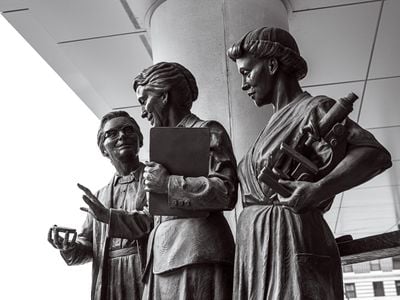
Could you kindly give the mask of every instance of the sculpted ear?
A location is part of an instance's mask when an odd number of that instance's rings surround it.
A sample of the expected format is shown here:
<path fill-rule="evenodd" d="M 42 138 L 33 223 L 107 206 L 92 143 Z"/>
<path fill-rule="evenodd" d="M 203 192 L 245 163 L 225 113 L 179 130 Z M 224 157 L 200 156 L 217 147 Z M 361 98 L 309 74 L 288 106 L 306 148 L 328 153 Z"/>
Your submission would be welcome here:
<path fill-rule="evenodd" d="M 278 60 L 274 57 L 270 57 L 272 58 L 269 58 L 268 63 L 268 70 L 272 76 L 274 74 L 278 71 L 279 64 Z"/>
<path fill-rule="evenodd" d="M 166 105 L 168 102 L 168 92 L 163 92 L 162 96 L 161 97 L 163 105 Z"/>

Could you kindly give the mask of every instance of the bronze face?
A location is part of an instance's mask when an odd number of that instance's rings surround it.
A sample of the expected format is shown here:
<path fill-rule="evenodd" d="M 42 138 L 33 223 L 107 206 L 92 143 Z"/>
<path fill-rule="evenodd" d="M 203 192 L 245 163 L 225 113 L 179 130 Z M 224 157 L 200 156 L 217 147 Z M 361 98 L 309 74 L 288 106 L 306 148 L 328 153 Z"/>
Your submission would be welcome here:
<path fill-rule="evenodd" d="M 272 99 L 274 86 L 273 73 L 268 67 L 269 59 L 264 59 L 256 58 L 248 53 L 247 55 L 237 59 L 236 63 L 238 70 L 242 77 L 242 90 L 246 91 L 249 97 L 252 98 L 256 105 L 260 107 L 264 105 L 272 103 Z"/>
<path fill-rule="evenodd" d="M 119 161 L 117 162 L 125 161 L 129 160 L 138 156 L 140 145 L 139 136 L 136 128 L 128 118 L 124 117 L 118 117 L 110 120 L 106 122 L 103 128 L 104 136 L 104 140 L 103 144 L 105 150 L 104 155 L 108 157 L 113 161 Z"/>
<path fill-rule="evenodd" d="M 168 119 L 167 120 L 166 99 L 166 95 L 161 95 L 150 88 L 146 86 L 139 86 L 136 91 L 136 93 L 138 100 L 141 105 L 142 109 L 142 118 L 147 118 L 151 125 L 155 127 L 166 126 Z"/>

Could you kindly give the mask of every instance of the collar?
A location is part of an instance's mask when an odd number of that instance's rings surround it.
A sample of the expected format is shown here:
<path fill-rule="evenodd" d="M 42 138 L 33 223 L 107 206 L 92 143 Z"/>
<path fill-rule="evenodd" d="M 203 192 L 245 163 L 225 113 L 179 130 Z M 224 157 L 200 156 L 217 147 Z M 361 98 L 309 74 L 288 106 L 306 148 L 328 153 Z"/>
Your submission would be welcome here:
<path fill-rule="evenodd" d="M 144 164 L 140 163 L 139 162 L 139 167 L 127 175 L 123 176 L 116 173 L 115 172 L 114 179 L 114 186 L 116 186 L 118 184 L 126 184 L 130 183 L 134 181 L 139 181 L 140 175 L 144 167 Z"/>
<path fill-rule="evenodd" d="M 192 125 L 200 119 L 195 115 L 191 113 L 190 113 L 183 117 L 183 118 L 178 124 L 176 127 L 189 127 L 194 126 Z"/>

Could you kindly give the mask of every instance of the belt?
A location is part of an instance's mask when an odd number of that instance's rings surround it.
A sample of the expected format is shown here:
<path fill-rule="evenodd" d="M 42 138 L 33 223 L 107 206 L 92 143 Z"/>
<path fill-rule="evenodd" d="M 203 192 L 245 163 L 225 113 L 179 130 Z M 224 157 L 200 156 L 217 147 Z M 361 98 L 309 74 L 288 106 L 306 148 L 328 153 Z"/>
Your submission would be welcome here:
<path fill-rule="evenodd" d="M 284 204 L 280 202 L 276 199 L 272 200 L 271 199 L 267 201 L 249 202 L 247 201 L 243 203 L 243 206 L 244 208 L 256 205 L 261 206 L 281 206 Z"/>
<path fill-rule="evenodd" d="M 181 219 L 188 219 L 188 217 L 176 216 L 156 216 L 155 220 L 155 224 L 159 224 L 169 221 Z"/>
<path fill-rule="evenodd" d="M 137 247 L 128 247 L 130 248 L 125 248 L 113 250 L 110 250 L 108 256 L 110 258 L 114 258 L 126 256 L 139 253 Z"/>

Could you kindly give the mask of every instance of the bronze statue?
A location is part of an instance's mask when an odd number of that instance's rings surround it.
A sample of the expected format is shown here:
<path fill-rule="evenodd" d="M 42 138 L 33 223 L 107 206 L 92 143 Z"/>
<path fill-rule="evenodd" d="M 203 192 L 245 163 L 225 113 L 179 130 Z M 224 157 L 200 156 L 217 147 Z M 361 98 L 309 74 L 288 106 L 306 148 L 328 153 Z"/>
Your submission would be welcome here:
<path fill-rule="evenodd" d="M 94 195 L 89 189 L 79 184 L 78 187 L 84 192 L 83 199 L 89 208 L 80 208 L 88 213 L 81 232 L 75 241 L 76 234 L 75 230 L 54 226 L 49 231 L 48 240 L 55 248 L 60 250 L 61 255 L 68 265 L 80 264 L 92 261 L 92 299 L 97 300 L 103 299 L 116 300 L 140 299 L 143 291 L 142 275 L 145 264 L 147 241 L 148 235 L 152 228 L 153 219 L 146 210 L 147 204 L 144 188 L 143 177 L 144 164 L 140 163 L 138 156 L 139 150 L 143 143 L 143 137 L 137 122 L 124 111 L 113 111 L 102 118 L 97 138 L 98 145 L 103 155 L 109 159 L 116 169 L 116 173 L 108 184 Z"/>
<path fill-rule="evenodd" d="M 321 134 L 320 127 L 325 116 L 334 113 L 336 101 L 325 96 L 313 97 L 301 89 L 299 82 L 307 73 L 307 64 L 301 56 L 294 38 L 283 29 L 263 27 L 249 32 L 228 50 L 228 56 L 235 62 L 242 77 L 242 88 L 258 107 L 271 104 L 274 112 L 271 118 L 239 165 L 238 172 L 243 193 L 242 198 L 244 209 L 238 219 L 234 282 L 234 299 L 343 299 L 341 263 L 334 237 L 323 217 L 323 213 L 329 209 L 335 195 L 364 182 L 391 166 L 391 155 L 377 142 L 373 136 L 346 116 L 348 112 L 343 112 L 329 124 L 342 124 L 338 130 L 329 127 Z M 330 163 L 339 142 L 342 151 L 335 165 Z M 331 139 L 324 135 L 332 129 L 341 140 Z M 298 166 L 303 167 L 307 162 L 307 172 L 296 172 Z M 352 102 L 356 99 L 352 95 L 342 101 Z M 286 158 L 282 160 L 282 153 L 286 154 Z"/>
<path fill-rule="evenodd" d="M 166 168 L 154 162 L 147 162 L 144 175 L 146 190 L 150 192 L 168 194 L 169 207 L 178 207 L 183 209 L 209 211 L 208 217 L 200 218 L 191 218 L 171 216 L 156 217 L 155 226 L 149 238 L 148 255 L 143 299 L 181 299 L 216 300 L 231 299 L 233 274 L 234 243 L 231 231 L 222 211 L 234 208 L 237 198 L 237 184 L 236 163 L 229 136 L 221 124 L 215 121 L 204 121 L 191 113 L 192 102 L 196 100 L 198 95 L 198 88 L 194 77 L 188 70 L 178 63 L 161 62 L 146 69 L 135 78 L 133 86 L 142 107 L 142 117 L 147 119 L 153 126 L 172 127 L 206 127 L 210 129 L 210 145 L 209 172 L 207 177 L 186 177 L 170 174 Z"/>

